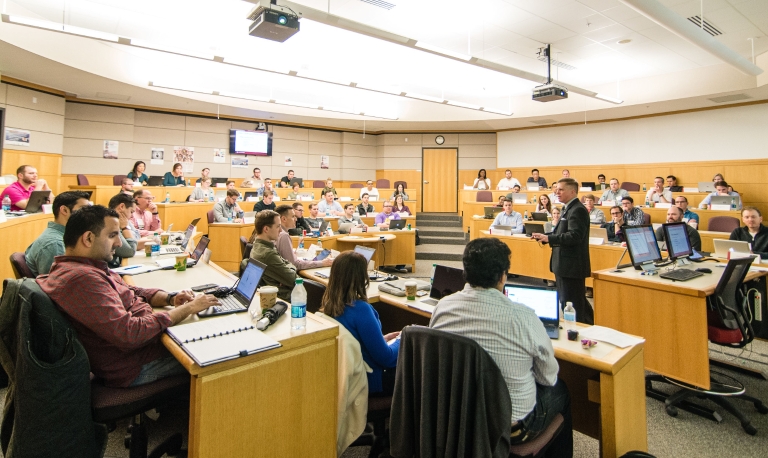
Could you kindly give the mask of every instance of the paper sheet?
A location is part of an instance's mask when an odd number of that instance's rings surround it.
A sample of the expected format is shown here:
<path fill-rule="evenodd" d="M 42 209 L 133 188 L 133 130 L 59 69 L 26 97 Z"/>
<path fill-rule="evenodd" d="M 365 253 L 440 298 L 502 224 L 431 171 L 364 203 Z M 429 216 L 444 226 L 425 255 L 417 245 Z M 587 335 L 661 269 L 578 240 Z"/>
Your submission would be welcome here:
<path fill-rule="evenodd" d="M 599 326 L 592 326 L 590 327 L 579 331 L 580 337 L 609 343 L 621 348 L 625 348 L 645 341 L 644 339 L 635 337 L 607 327 Z"/>

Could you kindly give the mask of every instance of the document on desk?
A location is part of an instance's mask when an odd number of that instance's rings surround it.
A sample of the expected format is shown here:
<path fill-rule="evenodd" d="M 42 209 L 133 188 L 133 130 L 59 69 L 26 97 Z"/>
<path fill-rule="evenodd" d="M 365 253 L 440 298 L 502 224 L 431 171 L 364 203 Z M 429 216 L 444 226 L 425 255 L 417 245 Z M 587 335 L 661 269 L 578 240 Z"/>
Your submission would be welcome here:
<path fill-rule="evenodd" d="M 279 347 L 280 343 L 269 337 L 241 318 L 233 314 L 207 319 L 192 323 L 170 327 L 166 331 L 200 367 Z"/>
<path fill-rule="evenodd" d="M 591 326 L 591 327 L 580 330 L 579 333 L 581 337 L 585 338 L 609 343 L 621 348 L 625 348 L 645 341 L 644 339 L 629 335 L 613 329 L 601 326 Z"/>

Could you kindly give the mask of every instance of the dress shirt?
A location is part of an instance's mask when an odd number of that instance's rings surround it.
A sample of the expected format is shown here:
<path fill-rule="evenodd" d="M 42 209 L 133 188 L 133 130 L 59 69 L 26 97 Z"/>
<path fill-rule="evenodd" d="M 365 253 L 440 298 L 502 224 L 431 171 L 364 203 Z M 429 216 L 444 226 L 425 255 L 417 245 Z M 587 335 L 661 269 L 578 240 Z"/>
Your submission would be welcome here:
<path fill-rule="evenodd" d="M 644 213 L 640 207 L 634 206 L 630 212 L 624 211 L 624 220 L 626 225 L 633 226 L 640 225 L 644 224 Z"/>
<path fill-rule="evenodd" d="M 25 210 L 15 205 L 16 203 L 22 200 L 28 200 L 35 188 L 34 184 L 29 187 L 29 189 L 25 189 L 20 182 L 16 181 L 5 188 L 0 196 L 0 202 L 7 194 L 11 202 L 11 211 L 21 211 Z"/>
<path fill-rule="evenodd" d="M 513 210 L 508 216 L 505 212 L 498 213 L 493 222 L 492 226 L 511 226 L 511 233 L 516 234 L 520 234 L 524 232 L 524 227 L 522 217 L 520 213 Z"/>
<path fill-rule="evenodd" d="M 369 213 L 375 212 L 375 211 L 374 207 L 370 204 L 366 205 L 362 203 L 360 203 L 357 207 L 357 211 L 361 216 L 365 216 Z"/>
<path fill-rule="evenodd" d="M 326 200 L 322 200 L 318 205 L 318 212 L 325 214 L 329 212 L 333 215 L 333 212 L 343 212 L 343 208 L 341 206 L 337 201 L 332 201 L 329 205 Z"/>
<path fill-rule="evenodd" d="M 213 207 L 215 222 L 227 222 L 231 219 L 237 219 L 237 214 L 235 213 L 235 209 L 238 208 L 236 203 L 230 206 L 224 199 L 223 201 L 217 202 Z"/>
<path fill-rule="evenodd" d="M 49 274 L 36 279 L 40 287 L 69 319 L 87 353 L 92 371 L 97 377 L 103 378 L 107 386 L 126 387 L 139 375 L 142 366 L 167 354 L 160 339 L 165 329 L 172 324 L 168 312 L 159 310 L 155 313 L 149 303 L 158 290 L 126 285 L 118 274 L 109 271 L 106 262 L 83 257 L 57 256 Z"/>
<path fill-rule="evenodd" d="M 291 236 L 285 229 L 282 229 L 275 244 L 275 247 L 282 258 L 283 258 L 294 266 L 297 271 L 314 268 L 321 267 L 323 266 L 323 261 L 310 261 L 302 260 L 296 257 L 294 251 Z"/>
<path fill-rule="evenodd" d="M 214 191 L 212 188 L 204 189 L 201 187 L 195 187 L 190 197 L 191 200 L 196 200 L 213 201 Z"/>
<path fill-rule="evenodd" d="M 490 179 L 487 178 L 485 179 L 476 178 L 473 183 L 473 187 L 474 187 L 479 190 L 490 190 L 491 186 Z"/>
<path fill-rule="evenodd" d="M 695 221 L 695 228 L 699 228 L 698 227 L 700 220 L 700 219 L 699 215 L 693 212 L 688 208 L 687 207 L 683 215 L 683 221 L 689 224 L 690 225 L 692 220 Z"/>
<path fill-rule="evenodd" d="M 388 215 L 384 212 L 380 212 L 376 215 L 375 220 L 375 224 L 377 225 L 383 223 L 388 220 L 397 220 L 401 219 L 399 214 L 393 212 Z"/>
<path fill-rule="evenodd" d="M 593 207 L 592 211 L 589 212 L 590 219 L 590 223 L 604 223 L 605 221 L 605 216 L 604 212 L 596 207 Z"/>
<path fill-rule="evenodd" d="M 456 333 L 474 340 L 488 353 L 500 369 L 508 388 L 512 407 L 511 422 L 524 419 L 536 404 L 536 383 L 550 387 L 556 383 L 559 367 L 555 358 L 552 344 L 540 320 L 532 309 L 524 305 L 510 301 L 504 294 L 494 288 L 476 288 L 466 284 L 463 290 L 443 298 L 438 303 L 430 321 L 430 327 L 438 330 Z"/>
<path fill-rule="evenodd" d="M 547 182 L 544 178 L 540 176 L 537 182 L 532 176 L 527 179 L 527 183 L 538 183 L 538 186 L 542 188 L 547 188 Z"/>
<path fill-rule="evenodd" d="M 369 188 L 365 187 L 361 189 L 359 197 L 361 200 L 364 193 L 368 193 L 370 198 L 378 199 L 379 195 L 379 190 L 375 187 L 369 190 L 367 189 Z"/>
<path fill-rule="evenodd" d="M 47 227 L 35 241 L 26 249 L 25 253 L 26 263 L 35 276 L 46 274 L 49 272 L 56 256 L 62 256 L 65 252 L 65 248 L 63 238 L 65 226 L 52 221 L 47 223 Z"/>
<path fill-rule="evenodd" d="M 499 182 L 497 186 L 497 189 L 501 190 L 502 188 L 507 190 L 511 189 L 516 185 L 520 186 L 519 182 L 515 177 L 507 179 L 508 178 L 504 177 Z"/>
<path fill-rule="evenodd" d="M 712 197 L 718 196 L 718 193 L 715 191 L 706 196 L 704 200 L 703 199 L 699 206 L 701 208 L 706 208 L 710 204 Z M 733 191 L 732 192 L 728 192 L 728 196 L 732 197 L 736 199 L 737 206 L 736 210 L 741 210 L 742 206 L 742 203 L 740 195 L 737 192 Z"/>
<path fill-rule="evenodd" d="M 130 222 L 137 228 L 141 237 L 150 235 L 154 232 L 160 230 L 161 226 L 161 222 L 157 214 L 152 214 L 149 210 L 141 211 L 137 205 L 134 211 L 130 218 Z"/>
<path fill-rule="evenodd" d="M 620 205 L 622 198 L 630 195 L 627 190 L 619 188 L 615 193 L 611 189 L 607 189 L 600 198 L 600 202 L 609 201 L 614 202 L 615 205 Z"/>
<path fill-rule="evenodd" d="M 672 196 L 672 192 L 667 189 L 663 189 L 660 194 L 655 191 L 655 188 L 652 188 L 647 191 L 646 198 L 647 201 L 660 202 L 660 197 L 662 196 L 669 202 L 673 202 Z"/>

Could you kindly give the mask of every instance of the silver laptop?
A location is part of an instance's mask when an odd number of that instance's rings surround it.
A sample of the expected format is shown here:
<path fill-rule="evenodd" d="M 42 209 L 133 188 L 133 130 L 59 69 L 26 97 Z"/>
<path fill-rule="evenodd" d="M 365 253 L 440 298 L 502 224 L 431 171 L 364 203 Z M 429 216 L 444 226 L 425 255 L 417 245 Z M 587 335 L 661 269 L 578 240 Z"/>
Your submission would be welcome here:
<path fill-rule="evenodd" d="M 190 224 L 185 232 L 183 241 L 181 246 L 165 246 L 160 248 L 159 253 L 160 255 L 171 254 L 179 254 L 185 251 L 188 243 L 191 238 L 195 228 L 195 224 Z"/>
<path fill-rule="evenodd" d="M 726 205 L 730 207 L 732 202 L 735 198 L 736 197 L 728 196 L 712 196 L 710 200 L 710 204 L 713 205 Z"/>
<path fill-rule="evenodd" d="M 714 249 L 713 257 L 723 258 L 727 258 L 729 251 L 742 254 L 751 254 L 751 245 L 749 242 L 728 240 L 724 239 L 713 239 Z"/>
<path fill-rule="evenodd" d="M 372 248 L 365 246 L 360 245 L 356 245 L 353 251 L 361 255 L 366 259 L 366 264 L 370 263 L 372 257 L 376 250 Z M 320 269 L 314 272 L 316 276 L 327 279 L 330 275 L 331 268 L 323 268 L 325 269 Z M 376 278 L 375 276 L 370 278 Z"/>
<path fill-rule="evenodd" d="M 540 189 L 540 187 L 538 183 L 534 182 L 527 182 L 526 185 L 526 189 L 529 191 L 539 191 Z"/>
<path fill-rule="evenodd" d="M 704 182 L 699 182 L 698 184 L 698 188 L 699 192 L 712 192 L 716 191 L 714 184 L 714 182 L 708 181 Z"/>
<path fill-rule="evenodd" d="M 488 206 L 484 207 L 484 218 L 487 219 L 494 219 L 496 215 L 497 214 L 503 211 L 502 207 L 491 206 Z"/>
<path fill-rule="evenodd" d="M 608 232 L 607 228 L 599 227 L 590 227 L 590 231 L 589 238 L 600 238 L 603 240 L 603 244 L 608 244 Z"/>
<path fill-rule="evenodd" d="M 219 202 L 220 201 L 224 200 L 226 198 L 227 192 L 226 190 L 217 190 L 219 191 L 215 191 L 214 195 L 215 201 Z"/>
<path fill-rule="evenodd" d="M 512 199 L 514 205 L 515 204 L 524 204 L 528 203 L 527 193 L 510 193 L 505 197 Z"/>
<path fill-rule="evenodd" d="M 507 235 L 511 235 L 512 227 L 513 226 L 501 225 L 490 226 L 490 230 L 492 234 Z"/>
<path fill-rule="evenodd" d="M 552 339 L 559 339 L 559 319 L 560 307 L 557 292 L 555 289 L 543 287 L 525 286 L 513 284 L 506 284 L 504 290 L 504 294 L 513 302 L 524 305 L 532 309 L 542 322 L 548 335 Z"/>

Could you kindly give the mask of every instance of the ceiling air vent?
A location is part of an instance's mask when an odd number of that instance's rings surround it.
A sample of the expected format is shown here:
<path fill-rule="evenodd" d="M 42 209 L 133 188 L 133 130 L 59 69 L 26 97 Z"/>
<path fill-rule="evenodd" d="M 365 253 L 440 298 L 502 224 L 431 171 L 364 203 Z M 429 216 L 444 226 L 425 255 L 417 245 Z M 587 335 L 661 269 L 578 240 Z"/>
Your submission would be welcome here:
<path fill-rule="evenodd" d="M 552 119 L 541 119 L 543 120 L 530 121 L 531 123 L 539 125 L 546 124 L 552 124 L 557 122 L 556 120 Z"/>
<path fill-rule="evenodd" d="M 712 24 L 705 19 L 703 25 L 703 30 L 710 34 L 711 36 L 715 36 L 722 35 L 722 32 L 719 30 Z M 686 18 L 691 22 L 697 27 L 701 27 L 701 20 L 700 16 L 696 15 L 696 16 Z"/>
<path fill-rule="evenodd" d="M 707 100 L 717 103 L 733 102 L 743 100 L 751 99 L 752 97 L 742 93 L 740 94 L 734 94 L 725 96 L 710 98 Z"/>
<path fill-rule="evenodd" d="M 370 4 L 384 9 L 389 10 L 393 9 L 396 5 L 382 0 L 361 0 L 362 2 Z"/>

